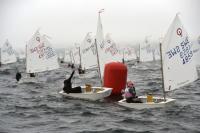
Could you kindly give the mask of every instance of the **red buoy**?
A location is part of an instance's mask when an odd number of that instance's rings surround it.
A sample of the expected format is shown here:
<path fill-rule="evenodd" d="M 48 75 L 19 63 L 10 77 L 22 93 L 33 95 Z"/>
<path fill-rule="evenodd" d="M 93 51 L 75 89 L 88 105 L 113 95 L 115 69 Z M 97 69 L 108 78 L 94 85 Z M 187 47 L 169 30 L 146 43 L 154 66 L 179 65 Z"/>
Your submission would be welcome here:
<path fill-rule="evenodd" d="M 127 76 L 127 66 L 122 63 L 118 62 L 113 62 L 109 63 L 105 65 L 104 74 L 104 87 L 108 87 L 113 88 L 112 93 L 112 95 L 121 95 L 121 91 L 123 88 L 124 90 L 126 86 Z"/>

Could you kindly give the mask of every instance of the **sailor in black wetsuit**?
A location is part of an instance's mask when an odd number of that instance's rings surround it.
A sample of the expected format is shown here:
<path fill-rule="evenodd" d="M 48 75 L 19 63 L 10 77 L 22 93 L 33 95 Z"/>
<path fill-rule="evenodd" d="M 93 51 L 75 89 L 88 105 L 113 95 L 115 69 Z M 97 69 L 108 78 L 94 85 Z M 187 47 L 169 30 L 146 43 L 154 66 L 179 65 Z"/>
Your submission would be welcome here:
<path fill-rule="evenodd" d="M 139 63 L 140 63 L 140 61 L 139 57 L 137 57 L 136 62 Z"/>
<path fill-rule="evenodd" d="M 122 62 L 124 65 L 125 63 L 125 61 L 123 57 Z"/>
<path fill-rule="evenodd" d="M 35 74 L 34 73 L 30 73 L 30 77 L 35 77 Z"/>
<path fill-rule="evenodd" d="M 74 69 L 75 68 L 74 64 L 71 64 L 71 68 Z"/>
<path fill-rule="evenodd" d="M 85 70 L 82 69 L 81 64 L 78 69 L 79 74 L 85 74 Z"/>
<path fill-rule="evenodd" d="M 22 76 L 20 72 L 18 72 L 16 73 L 16 77 L 17 83 L 21 78 Z"/>
<path fill-rule="evenodd" d="M 75 70 L 74 70 L 68 79 L 64 80 L 64 86 L 63 91 L 66 93 L 81 93 L 82 91 L 81 87 L 80 86 L 72 88 L 72 85 L 71 80 L 74 74 Z"/>

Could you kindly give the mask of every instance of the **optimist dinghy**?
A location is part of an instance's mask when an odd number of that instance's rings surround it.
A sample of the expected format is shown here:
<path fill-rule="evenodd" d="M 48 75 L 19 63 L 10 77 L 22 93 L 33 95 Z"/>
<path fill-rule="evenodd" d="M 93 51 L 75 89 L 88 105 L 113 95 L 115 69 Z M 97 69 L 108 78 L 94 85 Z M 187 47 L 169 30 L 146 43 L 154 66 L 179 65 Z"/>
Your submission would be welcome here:
<path fill-rule="evenodd" d="M 26 74 L 34 73 L 35 74 L 41 72 L 49 71 L 54 70 L 59 68 L 59 63 L 58 65 L 57 57 L 56 53 L 48 39 L 47 39 L 45 35 L 42 36 L 39 32 L 38 29 L 26 46 Z M 28 77 L 28 75 L 24 77 L 23 76 L 19 83 L 28 82 L 39 82 L 37 77 Z"/>
<path fill-rule="evenodd" d="M 1 62 L 0 70 L 2 70 L 2 71 L 7 69 L 11 69 L 11 67 L 7 64 L 15 63 L 17 60 L 14 50 L 12 46 L 7 39 L 6 41 L 0 49 L 0 64 Z"/>
<path fill-rule="evenodd" d="M 81 86 L 81 87 L 83 91 L 82 93 L 65 93 L 63 90 L 58 93 L 64 96 L 73 98 L 77 99 L 81 99 L 95 101 L 103 99 L 106 97 L 110 96 L 111 92 L 112 92 L 112 88 L 100 87 L 92 87 L 91 89 L 87 89 L 86 86 Z"/>
<path fill-rule="evenodd" d="M 163 97 L 153 97 L 153 101 L 152 102 L 148 102 L 147 100 L 147 96 L 139 96 L 141 97 L 137 97 L 143 102 L 141 103 L 128 103 L 127 104 L 126 99 L 121 99 L 123 100 L 118 101 L 118 104 L 125 107 L 132 108 L 140 110 L 140 109 L 144 109 L 157 108 L 161 108 L 166 106 L 170 104 L 170 105 L 175 102 L 175 99 L 167 98 L 166 97 L 165 101 Z"/>
<path fill-rule="evenodd" d="M 125 99 L 119 101 L 118 103 L 119 105 L 131 108 L 139 109 L 164 107 L 164 106 L 173 104 L 175 101 L 175 99 L 167 98 L 165 93 L 168 91 L 171 91 L 175 89 L 179 88 L 197 80 L 198 78 L 195 62 L 192 49 L 192 44 L 189 40 L 188 35 L 186 31 L 181 23 L 179 16 L 177 14 L 166 35 L 161 45 L 161 42 L 160 45 L 161 67 L 162 74 L 163 92 L 163 98 L 157 97 L 151 97 L 151 100 L 148 100 L 147 96 L 143 96 L 139 97 L 143 102 L 144 103 L 127 103 Z"/>

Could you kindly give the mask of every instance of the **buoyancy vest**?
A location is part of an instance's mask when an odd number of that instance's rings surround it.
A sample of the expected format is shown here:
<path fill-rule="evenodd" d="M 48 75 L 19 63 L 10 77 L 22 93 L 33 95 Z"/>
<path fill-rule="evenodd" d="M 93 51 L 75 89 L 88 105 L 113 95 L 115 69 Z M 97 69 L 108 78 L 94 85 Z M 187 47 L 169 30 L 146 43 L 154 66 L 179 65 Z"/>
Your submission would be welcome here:
<path fill-rule="evenodd" d="M 133 93 L 130 93 L 129 89 L 131 88 L 126 88 L 124 94 L 125 98 L 129 98 L 134 97 Z"/>

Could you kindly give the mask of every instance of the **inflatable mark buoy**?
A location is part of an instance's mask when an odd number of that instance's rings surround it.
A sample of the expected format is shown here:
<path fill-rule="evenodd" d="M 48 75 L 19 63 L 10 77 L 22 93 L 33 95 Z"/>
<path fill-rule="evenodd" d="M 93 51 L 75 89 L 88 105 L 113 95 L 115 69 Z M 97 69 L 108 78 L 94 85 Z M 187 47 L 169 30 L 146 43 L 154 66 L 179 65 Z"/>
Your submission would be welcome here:
<path fill-rule="evenodd" d="M 113 88 L 112 93 L 112 95 L 121 95 L 121 91 L 123 88 L 124 90 L 126 86 L 127 76 L 127 66 L 122 63 L 118 62 L 112 62 L 110 63 L 109 63 L 105 65 L 104 74 L 104 79 L 102 80 L 104 80 L 103 84 L 104 82 L 104 87 L 106 87 Z"/>

